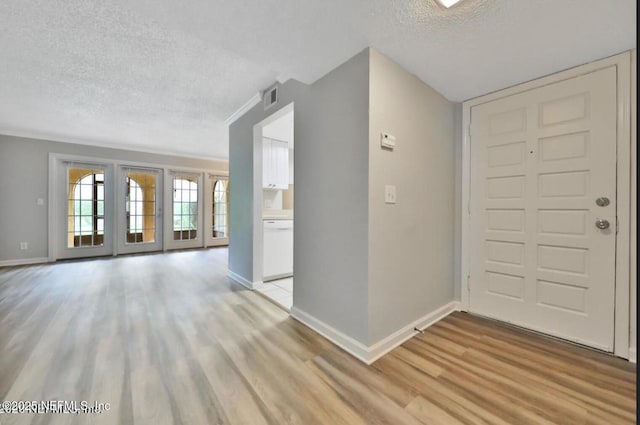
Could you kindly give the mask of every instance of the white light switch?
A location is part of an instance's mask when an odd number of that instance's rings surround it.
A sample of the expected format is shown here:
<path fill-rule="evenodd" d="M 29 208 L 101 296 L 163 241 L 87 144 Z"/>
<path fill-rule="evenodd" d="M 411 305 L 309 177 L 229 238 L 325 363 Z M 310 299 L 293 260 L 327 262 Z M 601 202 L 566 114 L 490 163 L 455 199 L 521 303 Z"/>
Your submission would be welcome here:
<path fill-rule="evenodd" d="M 385 203 L 390 204 L 395 204 L 396 202 L 396 186 L 394 185 L 385 185 Z"/>
<path fill-rule="evenodd" d="M 44 205 L 44 199 L 42 198 L 37 198 L 37 205 L 42 206 Z"/>
<path fill-rule="evenodd" d="M 394 136 L 387 133 L 381 133 L 381 145 L 382 147 L 387 149 L 392 150 L 395 148 L 396 144 L 396 139 Z"/>

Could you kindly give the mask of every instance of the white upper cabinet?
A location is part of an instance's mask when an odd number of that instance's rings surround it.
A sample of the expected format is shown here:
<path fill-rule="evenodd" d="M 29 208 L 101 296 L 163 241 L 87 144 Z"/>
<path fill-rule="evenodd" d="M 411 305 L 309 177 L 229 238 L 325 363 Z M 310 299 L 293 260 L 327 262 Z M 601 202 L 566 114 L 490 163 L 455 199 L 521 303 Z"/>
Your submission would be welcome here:
<path fill-rule="evenodd" d="M 265 138 L 263 140 L 263 188 L 268 189 L 288 189 L 289 183 L 289 151 L 287 142 Z"/>

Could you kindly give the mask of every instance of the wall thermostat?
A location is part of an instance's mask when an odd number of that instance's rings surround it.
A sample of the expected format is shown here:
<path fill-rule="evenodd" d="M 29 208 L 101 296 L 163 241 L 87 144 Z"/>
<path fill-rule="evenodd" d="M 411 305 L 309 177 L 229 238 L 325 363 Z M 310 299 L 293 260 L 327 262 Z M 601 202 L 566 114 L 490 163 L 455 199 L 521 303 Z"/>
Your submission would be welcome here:
<path fill-rule="evenodd" d="M 392 150 L 395 148 L 396 144 L 396 138 L 393 136 L 387 133 L 381 133 L 381 147 L 386 148 Z"/>

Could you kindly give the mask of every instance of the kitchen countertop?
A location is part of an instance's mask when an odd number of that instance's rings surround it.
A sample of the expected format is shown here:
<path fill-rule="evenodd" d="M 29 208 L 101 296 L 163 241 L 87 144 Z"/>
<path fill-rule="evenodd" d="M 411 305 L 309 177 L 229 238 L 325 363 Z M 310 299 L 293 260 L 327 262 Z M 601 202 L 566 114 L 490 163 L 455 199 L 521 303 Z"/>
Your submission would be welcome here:
<path fill-rule="evenodd" d="M 293 210 L 263 210 L 263 220 L 293 220 Z"/>

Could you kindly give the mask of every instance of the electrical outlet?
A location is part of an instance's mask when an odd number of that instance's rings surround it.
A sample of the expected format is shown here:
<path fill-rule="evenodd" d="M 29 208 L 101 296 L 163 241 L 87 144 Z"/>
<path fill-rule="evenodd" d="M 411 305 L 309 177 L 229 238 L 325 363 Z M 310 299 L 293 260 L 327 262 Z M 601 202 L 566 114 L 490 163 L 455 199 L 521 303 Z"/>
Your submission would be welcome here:
<path fill-rule="evenodd" d="M 28 242 L 20 242 L 20 250 L 28 250 Z"/>
<path fill-rule="evenodd" d="M 390 204 L 395 204 L 396 202 L 396 186 L 392 185 L 385 185 L 385 203 Z"/>

